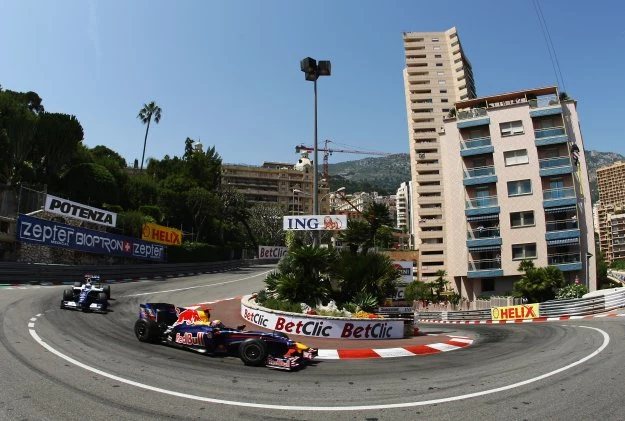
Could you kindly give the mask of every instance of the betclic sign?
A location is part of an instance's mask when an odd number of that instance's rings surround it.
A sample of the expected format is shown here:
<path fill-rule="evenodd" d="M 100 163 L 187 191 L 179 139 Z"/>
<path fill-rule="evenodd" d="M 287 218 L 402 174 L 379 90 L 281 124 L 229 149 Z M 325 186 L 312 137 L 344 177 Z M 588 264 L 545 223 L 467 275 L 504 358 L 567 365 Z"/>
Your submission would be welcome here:
<path fill-rule="evenodd" d="M 176 229 L 167 227 L 152 223 L 144 223 L 142 227 L 142 240 L 154 242 L 167 245 L 181 246 L 182 242 L 182 232 Z"/>
<path fill-rule="evenodd" d="M 48 212 L 66 217 L 76 218 L 84 221 L 108 226 L 111 227 L 116 227 L 116 222 L 117 214 L 112 212 L 88 206 L 74 202 L 48 194 L 46 196 L 44 211 Z"/>
<path fill-rule="evenodd" d="M 337 230 L 347 230 L 347 215 L 298 215 L 296 216 L 292 215 L 283 217 L 283 229 L 290 231 L 308 231 Z"/>

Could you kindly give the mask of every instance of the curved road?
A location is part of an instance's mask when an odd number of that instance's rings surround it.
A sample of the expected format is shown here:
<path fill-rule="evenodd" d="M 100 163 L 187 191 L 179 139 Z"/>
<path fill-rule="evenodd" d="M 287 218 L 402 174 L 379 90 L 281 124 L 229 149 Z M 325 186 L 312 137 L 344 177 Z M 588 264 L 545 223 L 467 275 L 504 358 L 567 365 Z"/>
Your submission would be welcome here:
<path fill-rule="evenodd" d="M 473 337 L 473 345 L 460 350 L 425 356 L 363 360 L 325 360 L 293 373 L 244 366 L 238 358 L 212 357 L 158 345 L 139 343 L 132 333 L 140 302 L 160 301 L 186 305 L 228 298 L 261 290 L 265 273 L 273 267 L 258 267 L 229 272 L 176 279 L 112 285 L 111 312 L 105 315 L 59 310 L 62 286 L 0 289 L 0 389 L 0 419 L 41 420 L 152 420 L 156 419 L 255 420 L 326 420 L 488 419 L 572 419 L 625 419 L 625 404 L 622 399 L 625 379 L 624 317 L 559 322 L 504 325 L 421 325 L 421 331 Z"/>

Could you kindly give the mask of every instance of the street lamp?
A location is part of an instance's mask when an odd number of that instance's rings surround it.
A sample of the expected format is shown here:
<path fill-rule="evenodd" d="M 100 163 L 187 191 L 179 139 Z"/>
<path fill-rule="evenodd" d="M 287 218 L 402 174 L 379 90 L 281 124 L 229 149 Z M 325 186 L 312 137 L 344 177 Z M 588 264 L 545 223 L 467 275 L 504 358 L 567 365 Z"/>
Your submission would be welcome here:
<path fill-rule="evenodd" d="M 313 215 L 318 215 L 318 146 L 317 123 L 317 80 L 319 76 L 329 76 L 331 73 L 331 63 L 327 60 L 321 60 L 317 63 L 315 59 L 307 57 L 300 61 L 300 70 L 305 73 L 305 79 L 314 83 L 314 146 L 313 144 L 314 151 L 313 164 L 314 168 L 313 183 Z M 318 236 L 314 235 L 314 245 L 317 245 Z"/>
<path fill-rule="evenodd" d="M 588 290 L 590 290 L 590 286 L 589 273 L 590 275 L 589 264 L 590 258 L 594 255 L 588 252 L 586 254 L 587 263 L 586 266 L 586 286 Z"/>

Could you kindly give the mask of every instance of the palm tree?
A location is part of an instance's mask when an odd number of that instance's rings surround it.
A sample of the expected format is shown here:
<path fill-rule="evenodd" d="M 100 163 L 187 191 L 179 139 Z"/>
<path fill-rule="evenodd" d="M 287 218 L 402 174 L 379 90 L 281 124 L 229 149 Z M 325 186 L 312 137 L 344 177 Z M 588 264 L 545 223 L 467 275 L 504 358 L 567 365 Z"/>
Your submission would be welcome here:
<path fill-rule="evenodd" d="M 150 124 L 153 116 L 155 121 L 158 125 L 161 117 L 161 108 L 153 101 L 148 104 L 144 104 L 137 117 L 141 120 L 143 124 L 147 124 L 144 142 L 142 158 L 140 168 L 141 171 L 143 167 L 146 145 Z"/>

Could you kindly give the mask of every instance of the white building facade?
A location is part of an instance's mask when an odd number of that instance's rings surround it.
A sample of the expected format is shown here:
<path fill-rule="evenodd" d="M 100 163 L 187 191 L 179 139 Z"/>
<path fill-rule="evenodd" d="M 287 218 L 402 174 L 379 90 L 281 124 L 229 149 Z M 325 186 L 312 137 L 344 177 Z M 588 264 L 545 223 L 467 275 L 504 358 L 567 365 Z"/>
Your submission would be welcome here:
<path fill-rule="evenodd" d="M 590 290 L 596 290 L 595 261 L 590 255 L 595 255 L 592 208 L 583 143 L 574 99 L 559 101 L 557 87 L 547 87 L 456 102 L 456 117 L 445 120 L 444 131 L 441 135 L 441 159 L 444 170 L 445 226 L 455 228 L 446 230 L 446 255 L 454 257 L 447 260 L 446 270 L 457 291 L 470 300 L 487 295 L 502 295 L 512 291 L 512 285 L 523 274 L 517 270 L 523 259 L 530 259 L 536 267 L 554 266 L 560 268 L 568 282 L 580 281 L 587 284 Z"/>

